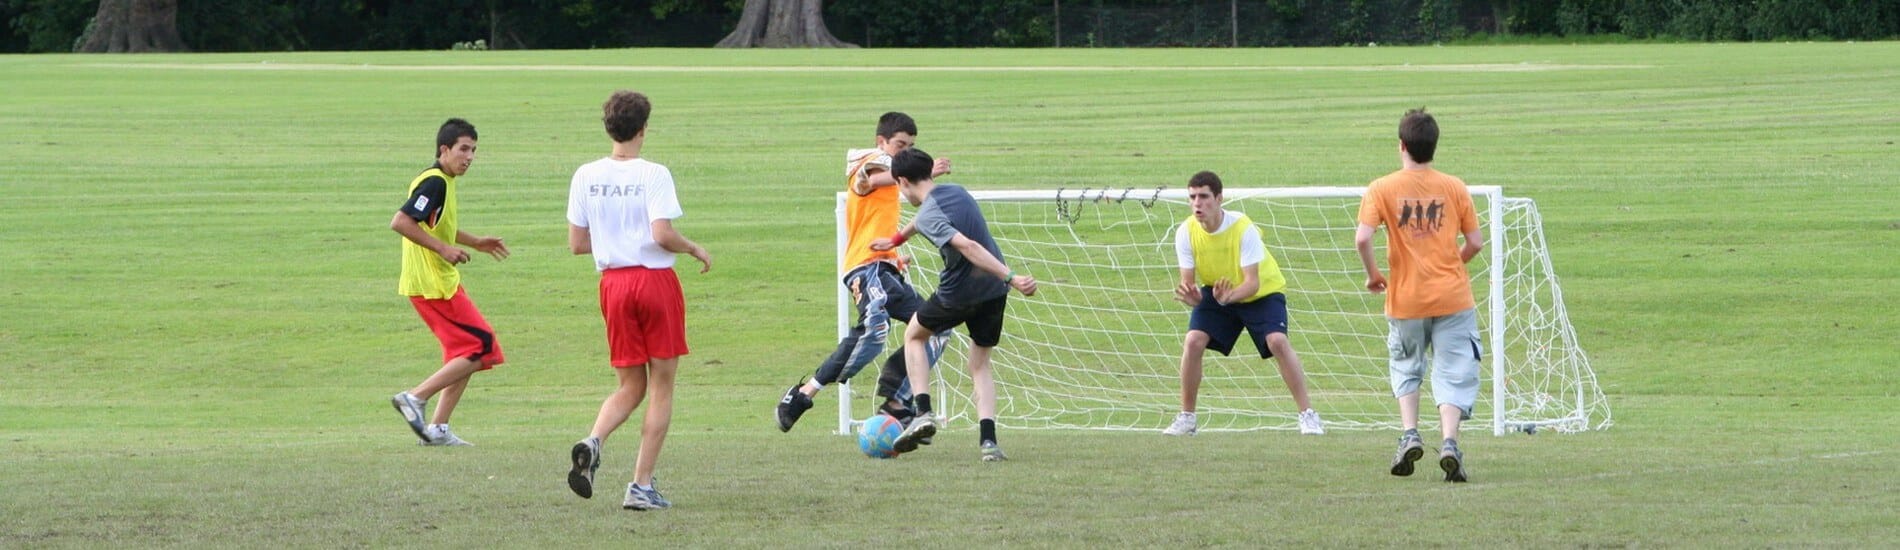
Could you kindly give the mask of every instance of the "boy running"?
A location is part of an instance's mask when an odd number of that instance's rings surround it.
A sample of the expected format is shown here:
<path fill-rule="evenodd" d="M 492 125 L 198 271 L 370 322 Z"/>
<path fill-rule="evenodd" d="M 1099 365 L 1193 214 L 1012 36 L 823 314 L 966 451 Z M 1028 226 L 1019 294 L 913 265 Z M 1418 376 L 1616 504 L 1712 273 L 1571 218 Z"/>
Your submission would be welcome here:
<path fill-rule="evenodd" d="M 473 235 L 458 229 L 456 178 L 466 174 L 475 157 L 477 133 L 473 125 L 460 118 L 450 118 L 439 128 L 436 140 L 436 163 L 409 183 L 407 199 L 394 216 L 389 227 L 403 237 L 399 294 L 406 296 L 442 345 L 444 363 L 435 373 L 410 390 L 395 394 L 390 401 L 424 446 L 470 446 L 449 429 L 450 418 L 473 373 L 504 363 L 504 356 L 491 328 L 462 288 L 456 264 L 466 263 L 471 257 L 455 244 L 472 247 L 501 261 L 510 253 L 499 237 Z M 440 392 L 441 397 L 430 423 L 423 424 L 428 400 Z"/>
<path fill-rule="evenodd" d="M 1430 348 L 1434 396 L 1441 421 L 1442 443 L 1439 458 L 1447 482 L 1465 482 L 1467 478 L 1457 440 L 1461 421 L 1470 417 L 1478 392 L 1481 355 L 1474 300 L 1465 264 L 1485 245 L 1472 201 L 1463 180 L 1431 168 L 1439 132 L 1434 118 L 1422 109 L 1407 111 L 1399 126 L 1401 170 L 1373 181 L 1361 201 L 1355 244 L 1368 276 L 1366 288 L 1373 293 L 1387 292 L 1388 282 L 1373 259 L 1371 238 L 1382 224 L 1387 230 L 1391 277 L 1384 306 L 1389 323 L 1390 377 L 1394 395 L 1399 401 L 1403 432 L 1389 473 L 1408 477 L 1424 453 L 1417 429 L 1419 413 L 1419 384 L 1427 363 L 1426 350 Z"/>
<path fill-rule="evenodd" d="M 982 461 L 999 461 L 1007 459 L 997 444 L 995 428 L 997 401 L 989 354 L 1000 340 L 1009 289 L 1014 288 L 1026 296 L 1033 296 L 1037 288 L 1033 277 L 1016 273 L 1004 263 L 1003 257 L 974 198 L 959 185 L 936 185 L 930 171 L 934 161 L 923 151 L 913 148 L 895 155 L 891 169 L 905 198 L 919 210 L 912 223 L 891 237 L 875 239 L 870 247 L 882 251 L 899 246 L 913 233 L 925 234 L 944 257 L 939 286 L 911 318 L 905 334 L 906 365 L 917 414 L 893 445 L 898 453 L 913 451 L 923 439 L 933 437 L 940 423 L 932 413 L 926 346 L 932 335 L 966 324 L 973 344 L 967 359 L 979 421 L 979 445 Z"/>
<path fill-rule="evenodd" d="M 634 510 L 667 509 L 671 504 L 654 486 L 654 468 L 670 426 L 678 358 L 689 353 L 685 334 L 683 290 L 673 269 L 676 254 L 688 254 L 702 263 L 701 274 L 710 270 L 710 253 L 675 230 L 671 221 L 683 216 L 669 169 L 640 158 L 651 104 L 645 95 L 625 90 L 615 92 L 603 106 L 605 129 L 613 142 L 610 156 L 579 167 L 571 180 L 567 217 L 570 224 L 568 240 L 572 254 L 591 254 L 600 273 L 599 301 L 618 387 L 602 404 L 589 436 L 571 447 L 570 489 L 583 498 L 592 497 L 595 471 L 600 467 L 602 444 L 644 400 L 647 404 L 632 484 L 628 484 L 622 508 Z"/>

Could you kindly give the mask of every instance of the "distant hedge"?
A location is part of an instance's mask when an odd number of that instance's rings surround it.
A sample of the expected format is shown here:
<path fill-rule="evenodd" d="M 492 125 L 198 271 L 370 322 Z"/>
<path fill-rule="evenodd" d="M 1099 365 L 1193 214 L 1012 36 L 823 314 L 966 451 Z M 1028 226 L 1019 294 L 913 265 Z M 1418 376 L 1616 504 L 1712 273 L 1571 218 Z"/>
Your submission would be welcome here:
<path fill-rule="evenodd" d="M 1474 35 L 1618 36 L 1696 41 L 1871 40 L 1900 38 L 1900 0 L 1070 0 L 832 0 L 825 2 L 827 25 L 838 38 L 869 47 L 972 47 L 1307 46 L 1431 43 Z M 548 49 L 650 46 L 710 47 L 734 26 L 745 0 L 179 0 L 178 30 L 194 51 L 239 51 L 447 49 L 457 43 L 484 40 L 491 49 Z M 97 0 L 0 0 L 0 52 L 70 52 L 97 8 Z"/>

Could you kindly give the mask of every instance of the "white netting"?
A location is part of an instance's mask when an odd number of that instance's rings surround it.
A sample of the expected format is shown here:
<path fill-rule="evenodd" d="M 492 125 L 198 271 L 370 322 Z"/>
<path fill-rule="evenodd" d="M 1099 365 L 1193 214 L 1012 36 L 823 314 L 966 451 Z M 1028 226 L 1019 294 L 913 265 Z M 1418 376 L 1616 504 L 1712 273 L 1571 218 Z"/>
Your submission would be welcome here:
<path fill-rule="evenodd" d="M 1189 214 L 1182 191 L 1140 190 L 1084 191 L 976 192 L 997 243 L 1012 269 L 1036 276 L 1041 290 L 1034 298 L 1011 294 L 1003 338 L 993 355 L 999 399 L 999 423 L 1012 428 L 1162 429 L 1180 408 L 1178 367 L 1189 310 L 1171 298 L 1178 277 L 1172 233 Z M 1227 209 L 1245 212 L 1258 226 L 1288 281 L 1289 337 L 1304 366 L 1312 403 L 1333 429 L 1395 428 L 1398 416 L 1386 373 L 1386 324 L 1380 296 L 1365 292 L 1363 270 L 1353 244 L 1359 188 L 1226 189 Z M 1506 226 L 1506 400 L 1495 406 L 1489 356 L 1475 424 L 1514 429 L 1531 423 L 1573 430 L 1608 426 L 1608 409 L 1565 316 L 1533 203 L 1505 198 Z M 1229 358 L 1208 351 L 1198 406 L 1202 430 L 1296 429 L 1296 409 L 1275 365 L 1243 340 Z M 953 418 L 969 417 L 970 383 L 964 364 L 969 342 L 959 329 L 933 386 L 939 411 Z M 909 276 L 922 296 L 934 290 L 941 258 L 925 239 L 914 239 L 904 251 L 914 258 Z M 1471 264 L 1481 329 L 1489 340 L 1499 333 L 1490 326 L 1490 249 Z M 1489 218 L 1488 196 L 1473 193 L 1482 217 Z"/>
<path fill-rule="evenodd" d="M 1536 426 L 1562 431 L 1578 431 L 1608 428 L 1612 423 L 1611 410 L 1568 319 L 1557 278 L 1545 241 L 1541 217 L 1533 200 L 1507 197 L 1503 201 L 1504 237 L 1505 263 L 1503 286 L 1507 298 L 1504 331 L 1506 369 L 1501 383 L 1487 384 L 1504 386 L 1502 405 L 1498 405 L 1499 431 L 1514 431 Z"/>

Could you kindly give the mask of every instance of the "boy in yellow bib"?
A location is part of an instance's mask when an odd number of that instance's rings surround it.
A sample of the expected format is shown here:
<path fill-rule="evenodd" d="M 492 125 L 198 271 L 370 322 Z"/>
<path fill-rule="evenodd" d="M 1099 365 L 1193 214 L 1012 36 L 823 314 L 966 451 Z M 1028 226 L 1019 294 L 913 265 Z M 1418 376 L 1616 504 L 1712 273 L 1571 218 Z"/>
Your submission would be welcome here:
<path fill-rule="evenodd" d="M 1209 348 L 1229 356 L 1244 327 L 1262 358 L 1273 358 L 1300 412 L 1297 418 L 1301 434 L 1323 435 L 1323 424 L 1309 403 L 1302 366 L 1287 338 L 1286 281 L 1272 255 L 1266 250 L 1258 229 L 1245 214 L 1222 210 L 1222 183 L 1216 174 L 1203 170 L 1189 179 L 1189 203 L 1194 213 L 1176 231 L 1176 248 L 1181 281 L 1175 290 L 1175 299 L 1192 308 L 1180 366 L 1182 410 L 1163 432 L 1167 435 L 1192 435 L 1198 431 L 1196 408 L 1205 351 Z"/>

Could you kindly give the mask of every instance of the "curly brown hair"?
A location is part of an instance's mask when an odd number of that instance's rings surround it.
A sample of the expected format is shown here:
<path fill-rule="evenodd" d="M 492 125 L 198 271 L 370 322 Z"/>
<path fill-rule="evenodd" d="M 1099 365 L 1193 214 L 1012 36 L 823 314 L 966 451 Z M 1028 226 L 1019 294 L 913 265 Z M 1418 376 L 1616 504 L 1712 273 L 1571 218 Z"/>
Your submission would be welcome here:
<path fill-rule="evenodd" d="M 620 90 L 613 93 L 603 106 L 603 121 L 607 132 L 615 142 L 624 142 L 632 140 L 644 130 L 651 110 L 651 104 L 647 96 L 641 93 L 625 90 Z"/>

